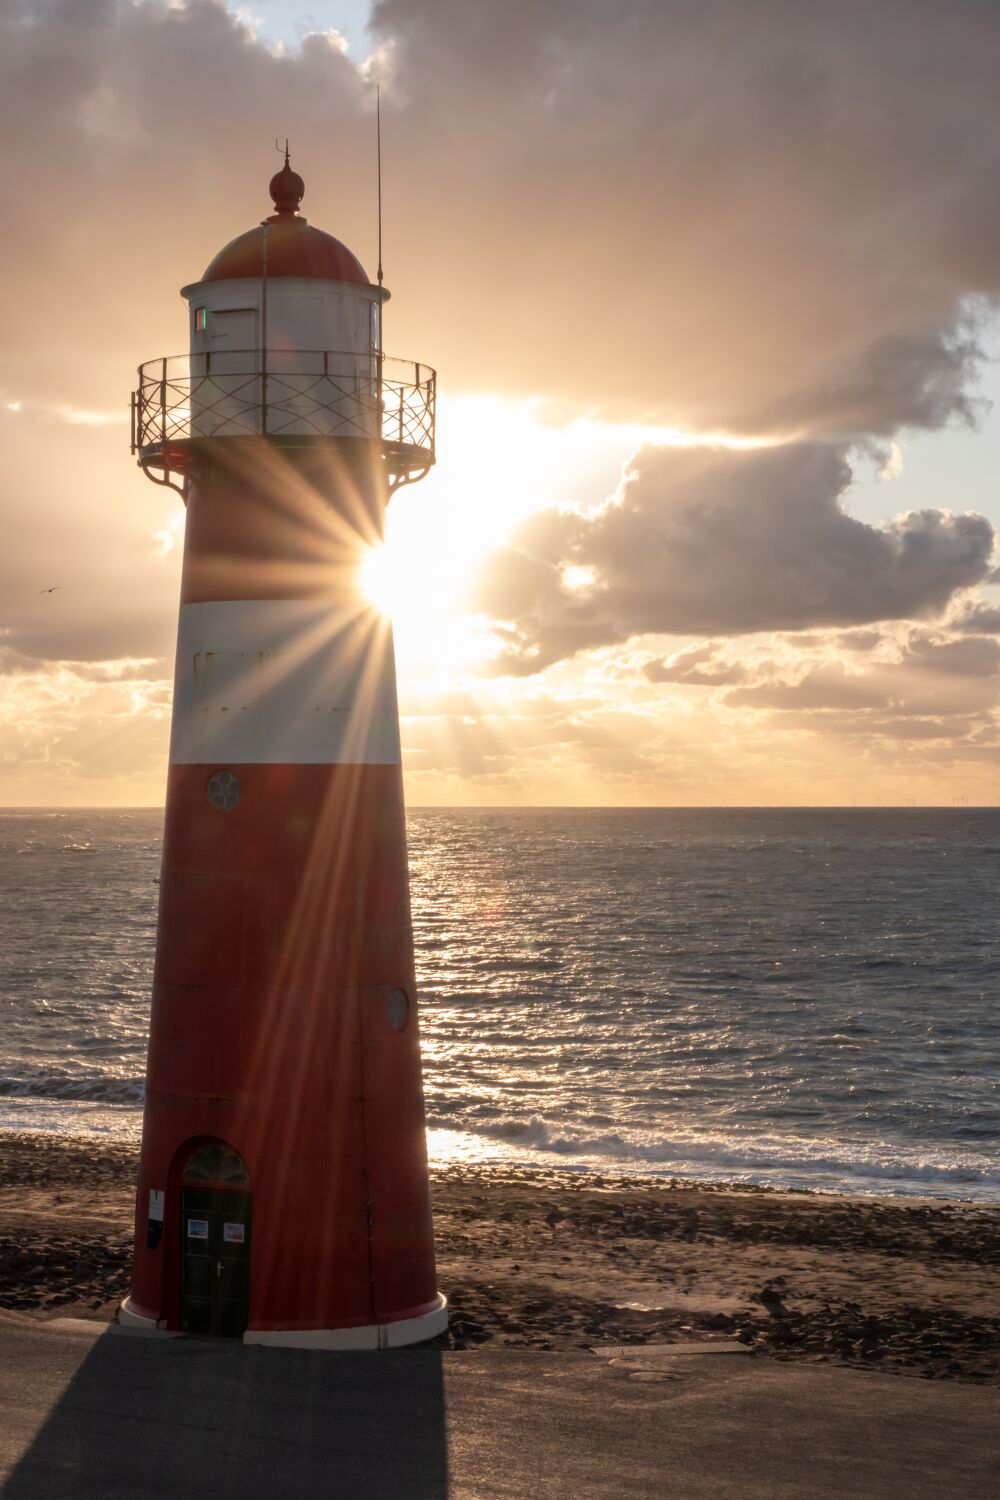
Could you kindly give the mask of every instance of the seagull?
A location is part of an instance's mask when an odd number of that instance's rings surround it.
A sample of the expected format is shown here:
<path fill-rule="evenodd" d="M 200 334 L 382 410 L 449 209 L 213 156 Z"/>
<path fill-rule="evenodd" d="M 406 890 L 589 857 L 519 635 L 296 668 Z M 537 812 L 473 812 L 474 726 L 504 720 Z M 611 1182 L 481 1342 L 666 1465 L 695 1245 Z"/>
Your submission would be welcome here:
<path fill-rule="evenodd" d="M 38 591 L 40 595 L 43 594 L 49 594 L 63 588 L 63 586 L 52 586 Z"/>

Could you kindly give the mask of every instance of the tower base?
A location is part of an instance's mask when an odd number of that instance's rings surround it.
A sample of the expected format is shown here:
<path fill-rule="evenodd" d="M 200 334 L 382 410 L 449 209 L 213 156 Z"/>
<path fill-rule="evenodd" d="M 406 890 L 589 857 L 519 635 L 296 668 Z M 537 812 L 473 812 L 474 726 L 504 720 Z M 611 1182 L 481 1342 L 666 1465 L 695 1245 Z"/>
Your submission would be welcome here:
<path fill-rule="evenodd" d="M 151 1333 L 167 1331 L 167 1325 L 165 1320 L 157 1320 L 134 1309 L 131 1305 L 131 1295 L 121 1300 L 116 1317 L 117 1323 L 122 1327 L 134 1329 Z"/>
<path fill-rule="evenodd" d="M 419 1316 L 360 1327 L 323 1329 L 263 1330 L 248 1329 L 243 1336 L 243 1343 L 281 1347 L 337 1351 L 389 1349 L 425 1342 L 446 1332 L 448 1325 L 447 1300 L 439 1294 L 437 1306 Z"/>
<path fill-rule="evenodd" d="M 428 1341 L 446 1332 L 448 1327 L 447 1299 L 438 1293 L 437 1305 L 419 1316 L 359 1327 L 324 1329 L 262 1330 L 247 1329 L 243 1336 L 243 1343 L 277 1347 L 337 1351 L 353 1351 L 397 1348 Z M 122 1326 L 145 1330 L 149 1332 L 166 1331 L 165 1324 L 131 1309 L 127 1297 L 119 1306 L 118 1321 Z"/>

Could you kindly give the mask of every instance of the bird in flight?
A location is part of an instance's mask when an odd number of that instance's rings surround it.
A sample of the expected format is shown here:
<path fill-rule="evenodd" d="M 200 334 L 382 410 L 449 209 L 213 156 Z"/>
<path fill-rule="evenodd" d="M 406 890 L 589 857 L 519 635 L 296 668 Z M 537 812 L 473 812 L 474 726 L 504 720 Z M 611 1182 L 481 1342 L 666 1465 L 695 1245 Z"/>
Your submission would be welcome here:
<path fill-rule="evenodd" d="M 63 588 L 63 586 L 53 586 L 37 591 L 41 594 L 49 594 Z"/>

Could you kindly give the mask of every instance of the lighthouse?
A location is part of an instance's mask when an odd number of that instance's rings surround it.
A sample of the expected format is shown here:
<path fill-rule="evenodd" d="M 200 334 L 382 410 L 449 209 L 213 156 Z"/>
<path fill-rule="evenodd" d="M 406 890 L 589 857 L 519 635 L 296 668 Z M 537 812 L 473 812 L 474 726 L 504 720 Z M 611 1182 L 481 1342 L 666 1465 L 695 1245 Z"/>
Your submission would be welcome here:
<path fill-rule="evenodd" d="M 132 449 L 146 475 L 184 495 L 186 523 L 132 1286 L 119 1314 L 122 1323 L 282 1345 L 338 1349 L 391 1347 L 430 1339 L 447 1327 L 446 1301 L 437 1291 L 425 1135 L 393 646 L 389 624 L 364 596 L 358 574 L 382 535 L 385 507 L 394 490 L 425 475 L 434 461 L 435 371 L 384 356 L 381 318 L 389 294 L 344 245 L 299 214 L 305 184 L 286 163 L 269 184 L 275 212 L 220 250 L 199 280 L 181 290 L 189 309 L 189 354 L 141 365 L 132 404 Z"/>

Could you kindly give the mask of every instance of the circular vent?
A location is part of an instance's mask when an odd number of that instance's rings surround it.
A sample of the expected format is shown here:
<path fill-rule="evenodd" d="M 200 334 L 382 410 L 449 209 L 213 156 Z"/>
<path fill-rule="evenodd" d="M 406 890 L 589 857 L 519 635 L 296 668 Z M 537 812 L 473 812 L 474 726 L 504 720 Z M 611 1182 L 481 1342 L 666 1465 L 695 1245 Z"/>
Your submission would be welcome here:
<path fill-rule="evenodd" d="M 206 794 L 209 802 L 217 811 L 226 812 L 235 809 L 240 800 L 240 782 L 234 773 L 227 769 L 221 769 L 214 772 L 207 783 Z"/>

